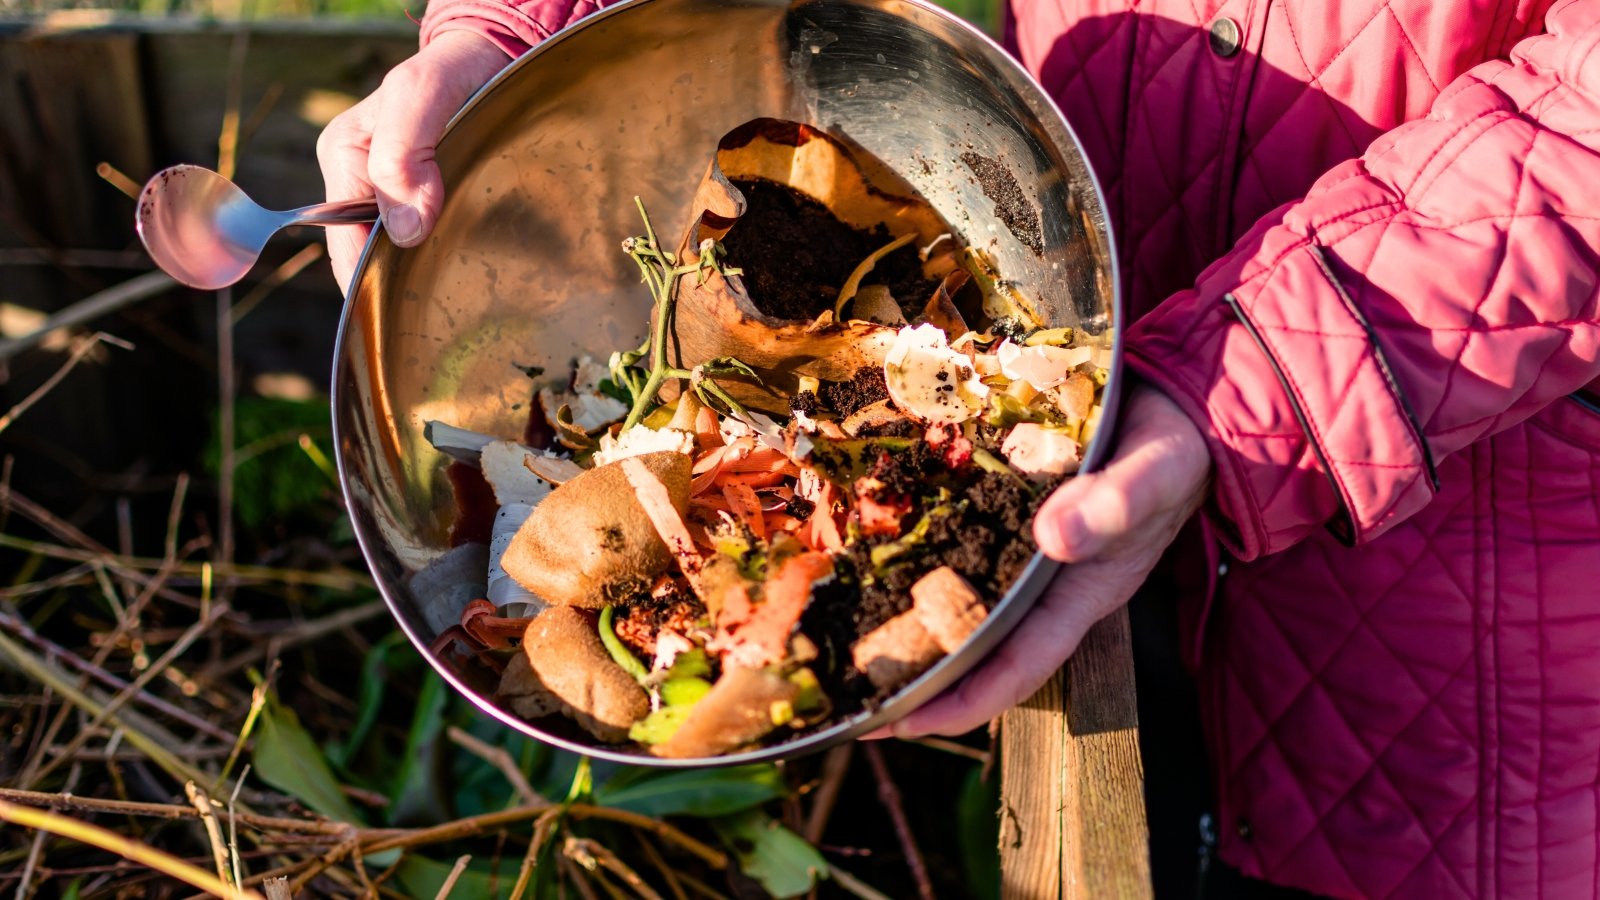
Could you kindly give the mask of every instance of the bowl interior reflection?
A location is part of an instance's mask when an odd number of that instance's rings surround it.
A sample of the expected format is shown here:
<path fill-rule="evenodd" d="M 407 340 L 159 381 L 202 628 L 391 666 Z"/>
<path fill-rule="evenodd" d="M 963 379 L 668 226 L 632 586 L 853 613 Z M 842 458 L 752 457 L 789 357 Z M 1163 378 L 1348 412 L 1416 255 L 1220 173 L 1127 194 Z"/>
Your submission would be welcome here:
<path fill-rule="evenodd" d="M 685 225 L 688 203 L 719 137 L 740 123 L 763 115 L 812 123 L 884 161 L 929 200 L 967 243 L 988 250 L 1002 273 L 1039 304 L 1049 322 L 1101 333 L 1114 350 L 1103 427 L 1084 455 L 1090 469 L 1104 456 L 1120 380 L 1118 279 L 1100 192 L 1074 137 L 1039 87 L 994 43 L 942 10 L 911 0 L 636 0 L 606 9 L 553 38 L 509 67 L 462 110 L 437 151 L 449 194 L 437 226 L 422 246 L 401 251 L 377 233 L 358 269 L 340 333 L 332 388 L 339 470 L 355 529 L 376 581 L 400 625 L 422 651 L 484 587 L 487 550 L 480 545 L 449 546 L 453 505 L 443 457 L 422 438 L 426 419 L 506 437 L 522 434 L 531 387 L 519 364 L 562 370 L 579 355 L 638 345 L 644 335 L 651 300 L 618 242 L 638 229 L 633 196 L 642 197 L 668 241 Z M 876 708 L 795 740 L 713 761 L 720 764 L 795 755 L 852 737 L 904 714 L 950 685 L 1016 624 L 1053 573 L 1053 564 L 1037 556 L 968 645 Z M 492 684 L 429 654 L 439 672 L 490 714 L 533 737 L 602 757 L 666 765 L 697 765 L 710 761 L 659 761 L 593 745 L 571 732 L 521 720 L 493 705 Z M 1030 247 L 1009 230 L 973 174 L 972 161 L 981 157 L 1004 165 L 1039 214 L 1043 238 Z"/>

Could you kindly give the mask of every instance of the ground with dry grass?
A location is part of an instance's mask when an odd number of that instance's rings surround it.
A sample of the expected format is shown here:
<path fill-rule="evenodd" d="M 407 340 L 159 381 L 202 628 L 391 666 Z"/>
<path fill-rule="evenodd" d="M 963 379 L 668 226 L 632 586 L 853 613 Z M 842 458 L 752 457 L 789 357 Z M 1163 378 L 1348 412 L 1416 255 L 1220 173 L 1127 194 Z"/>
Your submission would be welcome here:
<path fill-rule="evenodd" d="M 989 751 L 960 744 L 847 746 L 791 765 L 673 772 L 596 764 L 521 738 L 481 715 L 432 673 L 391 623 L 362 566 L 341 509 L 328 456 L 325 410 L 318 401 L 265 397 L 219 382 L 196 392 L 221 396 L 217 410 L 180 407 L 171 414 L 212 419 L 218 431 L 192 446 L 199 459 L 150 459 L 135 451 L 125 477 L 74 491 L 37 459 L 38 432 L 10 450 L 0 485 L 0 544 L 10 584 L 0 591 L 0 818 L 20 826 L 0 833 L 0 889 L 18 897 L 182 895 L 189 890 L 260 890 L 280 877 L 291 895 L 671 897 L 805 894 L 816 881 L 823 893 L 861 896 L 960 895 L 983 883 L 993 846 Z M 74 392 L 74 378 L 135 371 L 140 344 L 93 332 L 33 357 L 56 367 L 48 374 L 16 372 L 15 382 L 39 381 L 0 422 L 0 440 L 42 409 L 52 391 Z M 75 513 L 52 512 L 51 497 L 75 500 Z M 224 339 L 217 369 L 231 370 Z"/>
<path fill-rule="evenodd" d="M 2 168 L 0 229 L 0 574 L 0 822 L 0 897 L 136 897 L 242 892 L 247 896 L 539 897 L 986 896 L 997 894 L 996 791 L 989 740 L 848 746 L 788 764 L 675 773 L 590 763 L 515 735 L 478 713 L 434 674 L 394 627 L 365 570 L 338 497 L 324 389 L 338 300 L 314 235 L 288 235 L 239 289 L 210 294 L 181 291 L 149 267 L 133 238 L 131 193 L 149 172 L 90 165 L 54 174 L 94 200 L 93 229 L 72 230 L 16 170 Z M 248 159 L 257 127 L 271 131 L 282 87 L 251 80 L 249 37 L 235 37 L 210 90 L 224 101 L 216 162 L 225 171 Z M 63 162 L 87 157 L 82 135 L 45 129 L 33 153 Z"/>

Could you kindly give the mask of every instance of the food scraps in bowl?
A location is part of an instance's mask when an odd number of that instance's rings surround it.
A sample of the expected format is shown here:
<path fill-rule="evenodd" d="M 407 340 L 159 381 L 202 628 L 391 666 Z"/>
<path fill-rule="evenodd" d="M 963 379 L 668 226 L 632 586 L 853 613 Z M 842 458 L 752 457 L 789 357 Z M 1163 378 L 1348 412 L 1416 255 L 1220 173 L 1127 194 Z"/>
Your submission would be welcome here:
<path fill-rule="evenodd" d="M 696 212 L 675 250 L 662 242 L 641 203 L 644 233 L 622 242 L 655 300 L 650 336 L 642 346 L 577 360 L 559 381 L 534 392 L 533 416 L 521 440 L 501 440 L 430 421 L 426 437 L 447 455 L 458 502 L 457 537 L 490 536 L 488 588 L 433 645 L 498 679 L 497 702 L 523 718 L 567 718 L 598 741 L 666 758 L 708 758 L 791 737 L 877 704 L 963 645 L 1033 556 L 1031 519 L 1052 488 L 1075 472 L 1099 421 L 1110 353 L 1103 339 L 1040 322 L 981 250 L 961 245 L 925 200 L 870 179 L 858 153 L 808 125 L 764 119 L 741 126 L 722 140 L 696 194 Z"/>

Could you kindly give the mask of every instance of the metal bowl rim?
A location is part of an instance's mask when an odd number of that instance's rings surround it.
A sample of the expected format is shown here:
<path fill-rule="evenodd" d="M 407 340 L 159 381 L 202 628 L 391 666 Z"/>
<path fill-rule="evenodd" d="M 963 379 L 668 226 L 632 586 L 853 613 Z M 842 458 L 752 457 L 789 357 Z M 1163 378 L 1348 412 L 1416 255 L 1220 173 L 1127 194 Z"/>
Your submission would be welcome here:
<path fill-rule="evenodd" d="M 1060 566 L 1038 550 L 966 644 L 874 707 L 869 707 L 810 734 L 753 750 L 710 758 L 666 759 L 574 741 L 543 730 L 501 708 L 470 687 L 430 652 L 428 643 L 413 630 L 387 579 L 375 578 L 374 583 L 397 625 L 436 673 L 483 712 L 525 736 L 585 756 L 616 763 L 670 769 L 731 766 L 795 758 L 856 738 L 904 717 L 913 710 L 899 711 L 896 703 L 956 665 L 969 672 L 982 661 L 971 659 L 998 613 L 1023 603 L 1014 631 L 1048 584 L 1024 593 L 1018 589 L 1042 577 L 1042 569 Z M 1123 298 L 1116 243 L 1103 188 L 1083 151 L 1083 144 L 1053 98 L 1001 44 L 975 25 L 927 0 L 897 0 L 939 17 L 988 47 L 994 58 L 1018 75 L 1033 97 L 1044 105 L 1038 117 L 1052 119 L 1072 141 L 1105 222 L 1106 260 L 1110 288 L 1109 309 L 1112 326 L 1112 361 L 1103 395 L 1102 421 L 1080 471 L 1086 473 L 1100 468 L 1114 436 L 1122 386 L 1124 321 Z M 514 60 L 476 91 L 448 121 L 440 142 L 495 89 L 552 46 L 601 21 L 655 0 L 625 0 L 598 10 L 560 30 Z M 337 329 L 330 393 L 333 444 L 341 491 L 348 510 L 354 506 L 340 426 L 340 377 L 356 292 L 352 289 L 345 299 Z M 381 217 L 373 228 L 350 279 L 352 288 L 360 283 L 384 228 Z M 367 527 L 351 515 L 352 529 L 369 569 L 381 536 L 367 534 Z"/>

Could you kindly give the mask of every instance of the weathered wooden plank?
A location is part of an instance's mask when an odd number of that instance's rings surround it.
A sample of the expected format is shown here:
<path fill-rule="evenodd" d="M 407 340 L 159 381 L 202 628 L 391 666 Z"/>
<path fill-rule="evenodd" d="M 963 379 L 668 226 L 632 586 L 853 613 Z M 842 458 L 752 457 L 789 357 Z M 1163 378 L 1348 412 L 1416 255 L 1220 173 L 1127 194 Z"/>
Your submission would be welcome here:
<path fill-rule="evenodd" d="M 1068 664 L 1066 681 L 1063 796 L 1061 809 L 1062 831 L 1061 897 L 1065 900 L 1117 898 L 1121 900 L 1139 900 L 1153 896 L 1148 851 L 1148 834 L 1143 791 L 1143 771 L 1138 739 L 1138 724 L 1128 612 L 1124 606 L 1090 631 Z"/>
<path fill-rule="evenodd" d="M 1066 754 L 1063 711 L 1063 675 L 1060 671 L 1033 696 L 1003 717 L 1000 737 L 1001 771 L 1000 848 L 1003 897 L 1009 900 L 1049 900 L 1058 896 L 1062 881 L 1062 816 Z"/>
<path fill-rule="evenodd" d="M 22 236 L 54 246 L 118 246 L 126 200 L 94 175 L 96 165 L 104 160 L 123 170 L 142 174 L 151 167 L 147 110 L 140 89 L 137 37 L 124 34 L 27 36 L 0 42 L 0 81 L 9 86 L 0 96 L 0 207 L 10 211 L 5 224 L 11 229 L 32 232 Z"/>
<path fill-rule="evenodd" d="M 1123 608 L 1091 630 L 1065 668 L 1030 699 L 1002 719 L 1001 857 L 1003 896 L 1009 900 L 1083 900 L 1109 898 L 1141 900 L 1152 896 L 1131 644 L 1127 612 Z"/>

